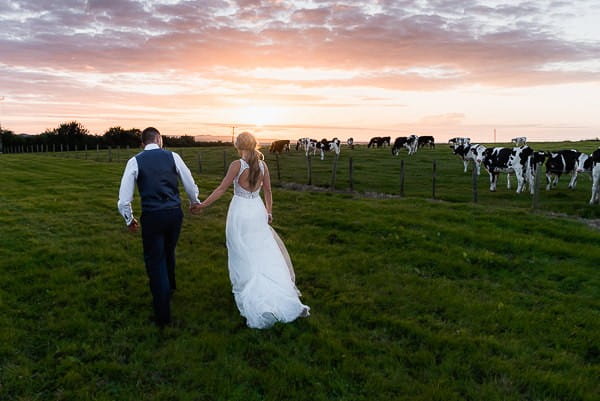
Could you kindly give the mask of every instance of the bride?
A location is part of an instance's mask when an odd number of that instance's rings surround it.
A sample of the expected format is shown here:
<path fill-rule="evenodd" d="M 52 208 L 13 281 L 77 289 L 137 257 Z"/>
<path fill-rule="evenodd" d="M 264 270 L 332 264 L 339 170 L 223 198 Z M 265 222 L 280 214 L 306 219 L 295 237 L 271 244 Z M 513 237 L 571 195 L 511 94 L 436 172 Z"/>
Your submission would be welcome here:
<path fill-rule="evenodd" d="M 261 329 L 270 327 L 277 322 L 290 322 L 299 317 L 308 317 L 310 308 L 299 301 L 300 293 L 295 286 L 293 268 L 286 249 L 274 230 L 269 225 L 272 221 L 272 196 L 269 171 L 262 154 L 257 149 L 257 142 L 253 135 L 245 131 L 236 138 L 235 146 L 241 158 L 232 162 L 225 177 L 220 184 L 201 204 L 193 205 L 193 212 L 197 212 L 209 206 L 223 195 L 233 182 L 234 194 L 229 207 L 226 224 L 226 240 L 228 251 L 228 267 L 234 298 L 241 315 L 245 317 L 249 327 Z M 262 187 L 264 194 L 264 204 L 259 194 Z"/>

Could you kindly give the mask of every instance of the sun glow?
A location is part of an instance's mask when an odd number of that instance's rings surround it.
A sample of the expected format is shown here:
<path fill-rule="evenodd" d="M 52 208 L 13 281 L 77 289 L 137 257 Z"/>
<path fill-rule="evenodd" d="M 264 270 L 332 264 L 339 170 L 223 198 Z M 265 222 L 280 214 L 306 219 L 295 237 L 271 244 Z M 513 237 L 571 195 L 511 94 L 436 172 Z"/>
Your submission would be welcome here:
<path fill-rule="evenodd" d="M 279 107 L 276 107 L 264 105 L 251 105 L 253 106 L 240 107 L 232 110 L 233 116 L 233 120 L 240 124 L 244 124 L 258 126 L 263 126 L 276 124 L 280 124 L 285 118 L 285 110 Z"/>

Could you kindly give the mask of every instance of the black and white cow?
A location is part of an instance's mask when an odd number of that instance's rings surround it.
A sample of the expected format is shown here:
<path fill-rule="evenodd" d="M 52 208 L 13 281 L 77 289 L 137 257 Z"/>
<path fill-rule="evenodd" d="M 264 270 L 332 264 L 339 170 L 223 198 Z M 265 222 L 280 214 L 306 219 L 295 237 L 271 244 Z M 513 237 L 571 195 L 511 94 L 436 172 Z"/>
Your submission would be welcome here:
<path fill-rule="evenodd" d="M 297 141 L 295 149 L 298 151 L 301 149 L 305 151 L 308 143 L 311 140 L 308 138 L 299 138 Z"/>
<path fill-rule="evenodd" d="M 530 182 L 527 175 L 527 164 L 529 157 L 535 152 L 528 146 L 521 146 L 523 147 L 505 148 L 498 147 L 492 148 L 487 148 L 484 153 L 483 163 L 490 176 L 490 191 L 495 192 L 496 190 L 497 179 L 500 173 L 507 173 L 507 188 L 510 189 L 510 174 L 514 172 L 518 183 L 516 192 L 521 193 L 526 183 Z"/>
<path fill-rule="evenodd" d="M 378 147 L 377 148 L 381 147 L 383 143 L 383 139 L 380 137 L 372 137 L 369 142 L 368 144 L 368 148 L 374 147 Z"/>
<path fill-rule="evenodd" d="M 515 138 L 514 138 L 510 141 L 512 142 L 518 147 L 526 145 L 527 139 L 526 137 L 517 137 Z"/>
<path fill-rule="evenodd" d="M 435 141 L 433 136 L 419 136 L 418 139 L 418 147 L 420 148 L 426 146 L 426 145 L 430 147 L 428 148 L 435 148 Z"/>
<path fill-rule="evenodd" d="M 418 144 L 419 138 L 416 134 L 412 134 L 407 137 L 407 141 L 406 146 L 408 150 L 408 154 L 411 155 L 417 152 L 418 148 Z"/>
<path fill-rule="evenodd" d="M 546 173 L 547 183 L 546 190 L 549 190 L 557 185 L 559 179 L 562 174 L 571 174 L 571 179 L 567 188 L 573 189 L 576 187 L 577 176 L 576 163 L 582 153 L 572 149 L 570 150 L 561 150 L 553 152 L 547 152 L 546 155 L 547 159 L 546 164 Z"/>
<path fill-rule="evenodd" d="M 600 202 L 600 148 L 593 152 L 591 156 L 592 168 L 592 191 L 591 198 L 589 204 L 591 205 L 596 204 Z"/>
<path fill-rule="evenodd" d="M 480 167 L 483 160 L 484 154 L 486 147 L 482 145 L 478 144 L 456 144 L 453 149 L 453 153 L 459 157 L 463 161 L 464 165 L 464 171 L 466 174 L 469 162 L 473 162 L 475 166 L 478 176 L 480 173 Z"/>
<path fill-rule="evenodd" d="M 347 144 L 350 148 L 352 151 L 354 148 L 354 141 L 353 137 L 351 137 L 347 139 Z"/>
<path fill-rule="evenodd" d="M 315 155 L 317 147 L 317 142 L 315 139 L 305 138 L 300 138 L 297 143 L 296 148 L 296 150 L 302 149 L 305 153 L 305 154 L 307 158 L 312 151 L 313 156 L 314 155 Z"/>
<path fill-rule="evenodd" d="M 399 153 L 401 148 L 403 147 L 407 147 L 406 145 L 407 141 L 407 137 L 397 137 L 391 149 L 392 155 L 397 156 Z"/>
<path fill-rule="evenodd" d="M 332 151 L 335 152 L 336 156 L 339 156 L 341 145 L 340 147 L 341 142 L 338 138 L 334 138 L 330 141 L 324 138 L 320 142 L 316 143 L 316 147 L 320 150 L 320 160 L 324 160 L 325 151 L 326 152 Z"/>
<path fill-rule="evenodd" d="M 418 141 L 418 136 L 413 134 L 407 137 L 396 137 L 395 141 L 391 151 L 393 155 L 398 156 L 402 147 L 406 148 L 408 150 L 408 154 L 411 155 L 415 153 L 417 149 Z"/>
<path fill-rule="evenodd" d="M 529 154 L 526 164 L 526 172 L 525 170 L 527 184 L 529 184 L 530 192 L 533 196 L 537 183 L 537 172 L 540 167 L 544 162 L 546 157 L 546 153 L 542 151 L 534 151 L 530 156 Z"/>
<path fill-rule="evenodd" d="M 449 143 L 451 148 L 454 148 L 454 146 L 459 145 L 470 144 L 470 138 L 466 137 L 455 137 L 450 139 L 449 139 L 448 143 Z"/>
<path fill-rule="evenodd" d="M 587 154 L 582 152 L 579 156 L 575 163 L 575 168 L 578 174 L 578 175 L 582 173 L 592 173 L 593 161 L 592 154 Z"/>

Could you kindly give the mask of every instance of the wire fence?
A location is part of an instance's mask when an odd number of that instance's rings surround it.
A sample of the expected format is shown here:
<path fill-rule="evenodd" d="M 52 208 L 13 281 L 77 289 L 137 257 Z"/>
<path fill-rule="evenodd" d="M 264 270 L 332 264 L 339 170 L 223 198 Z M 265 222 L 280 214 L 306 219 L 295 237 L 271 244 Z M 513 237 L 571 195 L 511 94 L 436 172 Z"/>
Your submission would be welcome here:
<path fill-rule="evenodd" d="M 510 190 L 503 186 L 506 181 L 506 175 L 502 179 L 497 191 L 493 193 L 488 190 L 489 178 L 484 168 L 478 176 L 473 168 L 464 173 L 462 163 L 447 147 L 441 146 L 433 150 L 422 150 L 410 157 L 404 153 L 397 157 L 391 155 L 389 149 L 368 149 L 364 146 L 354 150 L 346 149 L 338 156 L 329 152 L 322 161 L 318 155 L 306 157 L 304 152 L 265 153 L 265 159 L 269 167 L 273 185 L 288 186 L 292 183 L 296 188 L 321 190 L 367 196 L 409 198 L 418 201 L 424 199 L 469 204 L 498 205 L 572 213 L 585 217 L 600 217 L 597 205 L 588 205 L 591 192 L 591 181 L 586 174 L 579 179 L 580 185 L 574 190 L 566 190 L 566 179 L 557 189 L 550 191 L 543 190 L 545 179 L 542 168 L 538 168 L 533 190 L 527 187 L 525 193 L 515 194 L 516 183 L 513 176 Z M 92 148 L 63 145 L 39 145 L 19 148 L 3 147 L 6 155 L 20 153 L 112 163 L 124 163 L 139 152 L 139 148 Z M 198 177 L 220 178 L 226 174 L 229 164 L 239 157 L 233 147 L 204 148 L 183 148 L 171 149 L 180 155 L 193 173 Z M 591 141 L 587 146 L 590 153 L 599 145 Z"/>

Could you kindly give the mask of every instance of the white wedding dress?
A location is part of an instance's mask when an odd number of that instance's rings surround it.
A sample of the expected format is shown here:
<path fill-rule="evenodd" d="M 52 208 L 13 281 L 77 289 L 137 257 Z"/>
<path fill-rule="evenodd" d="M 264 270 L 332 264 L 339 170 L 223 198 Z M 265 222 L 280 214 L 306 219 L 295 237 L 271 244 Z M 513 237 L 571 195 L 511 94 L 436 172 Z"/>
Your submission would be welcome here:
<path fill-rule="evenodd" d="M 268 223 L 267 211 L 260 196 L 260 188 L 254 192 L 248 191 L 239 185 L 239 177 L 249 166 L 245 160 L 240 159 L 241 165 L 240 170 L 234 180 L 234 194 L 229 207 L 226 225 L 226 239 L 228 251 L 228 265 L 233 294 L 239 311 L 246 318 L 248 327 L 261 329 L 270 327 L 277 322 L 290 322 L 301 316 L 308 316 L 310 308 L 302 303 L 299 298 L 300 293 L 295 286 L 293 269 L 284 245 Z M 264 175 L 264 166 L 262 160 L 259 166 Z"/>

